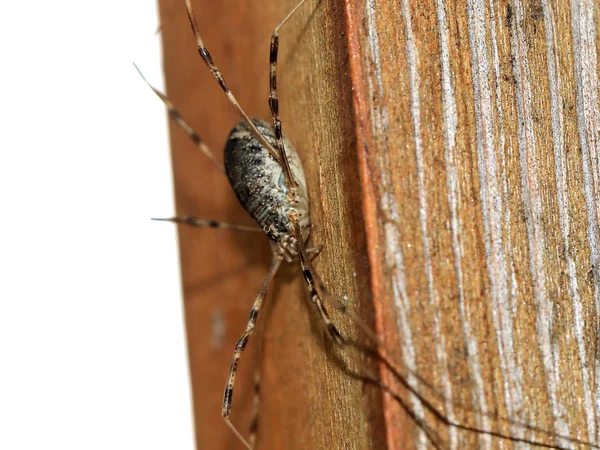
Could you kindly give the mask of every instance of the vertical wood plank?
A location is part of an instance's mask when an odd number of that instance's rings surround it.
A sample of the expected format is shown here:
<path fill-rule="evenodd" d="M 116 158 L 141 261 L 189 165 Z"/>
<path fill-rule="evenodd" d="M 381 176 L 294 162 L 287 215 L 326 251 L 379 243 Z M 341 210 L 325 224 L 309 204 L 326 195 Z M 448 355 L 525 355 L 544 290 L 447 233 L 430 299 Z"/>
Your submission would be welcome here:
<path fill-rule="evenodd" d="M 600 369 L 598 343 L 600 317 L 600 102 L 599 96 L 600 6 L 594 0 L 465 0 L 461 2 L 392 0 L 308 1 L 281 34 L 279 90 L 284 132 L 295 143 L 307 171 L 314 228 L 312 242 L 326 245 L 315 264 L 333 296 L 346 299 L 374 327 L 403 369 L 413 371 L 432 385 L 439 396 L 427 395 L 451 421 L 570 448 L 574 443 L 493 418 L 497 415 L 559 434 L 598 443 L 600 439 Z M 364 356 L 332 349 L 309 305 L 297 268 L 291 265 L 280 275 L 261 317 L 265 326 L 260 362 L 262 387 L 258 448 L 432 449 L 422 429 L 414 424 L 393 399 L 348 376 L 335 361 L 338 355 L 360 369 Z M 198 448 L 242 448 L 219 418 L 223 386 L 235 341 L 245 325 L 250 305 L 266 271 L 270 253 L 265 237 L 180 228 L 180 241 Z M 268 119 L 268 42 L 273 27 L 294 7 L 294 2 L 199 1 L 194 2 L 203 37 L 230 86 L 250 115 Z M 220 154 L 228 131 L 239 119 L 196 53 L 181 0 L 161 0 L 168 94 L 208 144 Z M 202 158 L 179 129 L 171 129 L 178 212 L 250 224 L 223 177 Z M 516 443 L 443 425 L 416 399 L 403 391 L 393 376 L 380 367 L 382 377 L 406 397 L 413 410 L 452 448 L 514 448 Z M 242 361 L 234 402 L 233 422 L 245 431 L 252 403 L 252 354 L 259 339 L 253 339 Z M 358 335 L 350 320 L 333 313 L 346 336 Z M 428 392 L 414 375 L 408 378 L 424 392 Z"/>
<path fill-rule="evenodd" d="M 428 380 L 447 400 L 438 403 L 449 419 L 515 435 L 533 435 L 475 412 L 484 411 L 588 441 L 598 442 L 598 291 L 597 257 L 599 192 L 595 184 L 599 173 L 596 156 L 598 151 L 597 3 L 499 1 L 429 2 L 348 0 L 347 8 L 357 129 L 374 300 L 378 313 L 378 326 L 388 345 L 399 349 L 404 365 Z M 423 431 L 412 423 L 400 428 L 401 414 L 391 401 L 386 404 L 389 448 L 423 448 L 428 445 Z M 500 440 L 484 435 L 469 434 L 437 424 L 437 431 L 455 448 L 497 448 Z M 414 397 L 411 405 L 431 423 L 434 419 Z M 567 442 L 547 436 L 539 439 L 551 444 L 573 446 Z"/>
<path fill-rule="evenodd" d="M 359 311 L 368 307 L 368 266 L 364 260 L 364 242 L 357 157 L 353 141 L 353 121 L 347 49 L 345 45 L 343 4 L 308 2 L 281 31 L 278 86 L 284 133 L 293 141 L 304 163 L 309 186 L 313 225 L 312 243 L 325 245 L 314 266 L 331 291 L 352 300 Z M 344 373 L 309 301 L 297 263 L 282 269 L 260 315 L 264 330 L 260 357 L 261 381 L 261 400 L 257 446 L 262 449 L 285 449 L 326 448 L 366 449 L 385 447 L 380 393 Z M 270 252 L 267 238 L 261 235 L 238 235 L 218 230 L 191 230 L 181 226 L 179 234 L 198 449 L 242 448 L 220 417 L 222 394 L 235 343 L 243 330 L 254 298 L 266 273 Z M 294 1 L 271 3 L 230 0 L 223 2 L 193 1 L 203 38 L 230 87 L 250 116 L 270 119 L 268 108 L 268 56 L 270 35 L 276 25 L 295 5 Z M 240 119 L 197 54 L 182 1 L 161 1 L 168 95 L 211 148 L 221 155 L 227 133 Z M 250 222 L 223 177 L 204 160 L 182 132 L 172 125 L 171 132 L 178 212 L 246 224 Z M 260 340 L 255 333 L 242 359 L 234 393 L 233 422 L 246 435 L 251 411 L 253 354 Z M 330 311 L 346 336 L 355 334 L 351 322 Z"/>

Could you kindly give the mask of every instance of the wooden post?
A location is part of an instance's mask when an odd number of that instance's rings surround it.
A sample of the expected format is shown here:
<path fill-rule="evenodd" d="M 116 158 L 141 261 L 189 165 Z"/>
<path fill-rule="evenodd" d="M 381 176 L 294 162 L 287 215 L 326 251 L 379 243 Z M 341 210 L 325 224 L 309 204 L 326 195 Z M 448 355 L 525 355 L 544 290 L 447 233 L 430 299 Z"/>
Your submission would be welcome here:
<path fill-rule="evenodd" d="M 306 4 L 281 32 L 279 90 L 283 129 L 301 154 L 307 172 L 315 228 L 311 242 L 326 244 L 315 265 L 331 290 L 369 307 L 368 281 L 357 156 L 353 139 L 353 117 L 346 42 L 342 37 L 344 19 L 342 5 Z M 308 448 L 382 448 L 385 444 L 379 392 L 375 388 L 363 392 L 362 383 L 347 377 L 330 356 L 330 345 L 310 304 L 298 264 L 286 266 L 278 277 L 259 319 L 264 329 L 260 361 L 262 387 L 257 448 L 281 449 Z M 191 372 L 193 387 L 198 449 L 243 448 L 220 418 L 222 394 L 235 343 L 245 327 L 252 302 L 267 271 L 270 255 L 268 239 L 260 234 L 179 228 Z M 269 39 L 274 28 L 293 7 L 293 2 L 193 2 L 204 40 L 234 94 L 252 117 L 270 118 L 268 103 Z M 182 1 L 165 1 L 161 3 L 168 95 L 211 148 L 220 155 L 230 129 L 241 120 L 198 55 Z M 246 224 L 251 223 L 232 192 L 224 176 L 214 169 L 175 126 L 171 129 L 178 212 Z M 253 397 L 252 373 L 259 336 L 255 334 L 242 358 L 234 396 L 232 420 L 246 435 Z M 351 326 L 336 316 L 346 334 L 351 334 Z"/>
<path fill-rule="evenodd" d="M 417 373 L 443 397 L 433 394 L 415 378 L 409 377 L 451 421 L 548 444 L 575 447 L 574 443 L 531 430 L 532 426 L 587 441 L 600 442 L 600 367 L 598 346 L 600 306 L 600 217 L 599 6 L 593 1 L 491 1 L 323 0 L 307 2 L 281 31 L 279 91 L 284 133 L 294 142 L 305 165 L 310 192 L 314 243 L 326 246 L 314 265 L 334 297 L 347 300 L 379 335 L 402 370 Z M 257 449 L 401 449 L 434 447 L 391 397 L 343 372 L 335 355 L 350 359 L 353 367 L 381 373 L 441 440 L 456 448 L 511 448 L 514 442 L 446 426 L 398 386 L 395 377 L 363 356 L 334 350 L 308 302 L 296 263 L 280 273 L 262 314 L 264 337 L 255 336 L 243 357 L 234 398 L 233 421 L 245 435 L 252 405 L 252 374 L 257 346 L 260 342 L 261 400 Z M 220 403 L 233 348 L 246 323 L 249 308 L 267 270 L 270 252 L 266 237 L 258 235 L 180 227 L 180 241 L 198 449 L 243 448 L 220 419 Z M 194 0 L 203 38 L 230 87 L 250 116 L 268 119 L 268 49 L 271 30 L 294 7 L 294 0 L 275 2 Z M 168 96 L 207 143 L 220 155 L 228 133 L 240 119 L 196 52 L 182 0 L 160 0 Z M 171 129 L 178 212 L 250 225 L 223 175 L 214 169 L 175 126 Z M 351 320 L 334 311 L 333 316 L 347 337 L 360 336 Z M 499 415 L 531 426 L 526 428 L 492 418 Z"/>

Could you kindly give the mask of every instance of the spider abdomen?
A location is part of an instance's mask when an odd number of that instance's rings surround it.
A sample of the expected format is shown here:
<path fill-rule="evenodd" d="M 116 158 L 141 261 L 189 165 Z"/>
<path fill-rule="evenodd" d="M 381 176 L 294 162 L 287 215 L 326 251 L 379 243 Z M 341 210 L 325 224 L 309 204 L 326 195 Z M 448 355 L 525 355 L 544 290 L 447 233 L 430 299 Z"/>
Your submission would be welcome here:
<path fill-rule="evenodd" d="M 297 185 L 298 201 L 291 205 L 288 199 L 289 187 L 282 167 L 254 135 L 246 122 L 242 121 L 231 130 L 225 147 L 224 160 L 226 172 L 230 183 L 240 203 L 271 240 L 278 243 L 286 236 L 293 236 L 292 225 L 288 215 L 292 209 L 298 214 L 304 237 L 306 240 L 310 226 L 309 206 L 304 173 L 300 159 L 290 142 L 284 138 L 286 151 Z M 257 128 L 273 146 L 277 147 L 276 137 L 271 126 L 261 119 L 252 119 Z"/>

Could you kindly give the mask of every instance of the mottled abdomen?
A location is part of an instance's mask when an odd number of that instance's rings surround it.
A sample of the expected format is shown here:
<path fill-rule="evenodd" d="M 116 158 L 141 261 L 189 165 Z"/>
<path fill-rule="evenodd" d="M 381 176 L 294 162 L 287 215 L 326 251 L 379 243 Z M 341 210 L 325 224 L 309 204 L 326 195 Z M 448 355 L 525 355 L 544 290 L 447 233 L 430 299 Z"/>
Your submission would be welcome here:
<path fill-rule="evenodd" d="M 247 123 L 243 120 L 230 133 L 225 148 L 224 160 L 226 172 L 232 187 L 242 205 L 250 215 L 260 226 L 268 237 L 275 242 L 279 242 L 287 235 L 292 235 L 292 229 L 288 214 L 292 208 L 298 213 L 304 238 L 308 237 L 310 226 L 309 208 L 305 177 L 301 162 L 294 148 L 288 140 L 284 139 L 287 156 L 298 186 L 297 191 L 300 200 L 292 206 L 287 199 L 288 187 L 283 169 L 254 135 Z M 275 135 L 271 126 L 261 119 L 252 119 L 258 129 L 276 149 L 277 145 Z"/>

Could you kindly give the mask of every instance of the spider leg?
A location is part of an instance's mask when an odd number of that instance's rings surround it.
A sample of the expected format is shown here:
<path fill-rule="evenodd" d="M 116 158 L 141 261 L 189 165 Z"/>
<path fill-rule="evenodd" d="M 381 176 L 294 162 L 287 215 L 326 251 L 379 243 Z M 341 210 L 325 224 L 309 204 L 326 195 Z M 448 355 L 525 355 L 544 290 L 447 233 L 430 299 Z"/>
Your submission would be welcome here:
<path fill-rule="evenodd" d="M 309 264 L 310 264 L 302 240 L 302 234 L 296 213 L 292 213 L 290 218 L 292 223 L 297 241 L 297 246 L 298 254 L 302 270 L 303 276 L 307 285 L 311 302 L 315 305 L 324 324 L 329 334 L 336 344 L 345 346 L 345 342 L 336 326 L 332 322 L 326 309 L 322 301 L 321 296 L 317 290 L 314 276 Z"/>
<path fill-rule="evenodd" d="M 189 22 L 195 37 L 198 53 L 209 68 L 221 88 L 238 112 L 248 124 L 255 135 L 261 142 L 273 157 L 281 164 L 281 159 L 277 150 L 273 147 L 262 133 L 258 129 L 243 109 L 227 85 L 221 73 L 215 64 L 209 51 L 205 46 L 200 35 L 199 29 L 190 0 L 185 0 L 186 9 Z"/>
<path fill-rule="evenodd" d="M 168 221 L 176 223 L 181 223 L 196 227 L 206 228 L 225 229 L 240 231 L 258 232 L 262 232 L 262 229 L 258 227 L 239 225 L 213 220 L 204 219 L 200 219 L 193 216 L 183 215 L 185 216 L 178 216 L 170 218 L 153 218 L 150 220 L 161 221 Z"/>
<path fill-rule="evenodd" d="M 248 441 L 252 448 L 255 448 L 256 437 L 259 424 L 260 390 L 260 371 L 261 367 L 264 330 L 265 326 L 265 322 L 263 321 L 257 324 L 257 335 L 258 345 L 256 351 L 256 361 L 253 380 L 253 403 L 252 414 L 249 429 L 249 434 Z"/>
<path fill-rule="evenodd" d="M 306 0 L 301 0 L 273 31 L 270 46 L 270 85 L 269 106 L 272 114 L 275 134 L 277 142 L 277 148 L 282 158 L 284 172 L 286 173 L 286 177 L 292 190 L 298 185 L 292 173 L 286 152 L 283 137 L 281 121 L 279 117 L 279 103 L 277 93 L 277 84 L 276 80 L 277 76 L 277 62 L 279 42 L 279 31 L 297 10 Z"/>
<path fill-rule="evenodd" d="M 196 146 L 210 161 L 217 168 L 224 173 L 224 167 L 216 158 L 208 146 L 204 143 L 200 137 L 184 119 L 180 113 L 164 94 L 159 90 L 150 84 L 136 64 L 134 62 L 134 66 L 144 81 L 162 101 L 167 109 L 170 118 L 186 133 Z"/>
<path fill-rule="evenodd" d="M 222 407 L 222 415 L 227 424 L 244 445 L 250 450 L 252 450 L 251 445 L 245 440 L 241 434 L 235 427 L 229 418 L 231 411 L 234 386 L 236 373 L 240 358 L 247 344 L 248 340 L 252 334 L 255 328 L 257 318 L 268 287 L 280 266 L 283 259 L 277 255 L 274 254 L 270 269 L 265 279 L 253 304 L 245 331 L 236 344 L 233 359 L 227 380 Z"/>
<path fill-rule="evenodd" d="M 256 435 L 258 427 L 259 412 L 260 396 L 260 368 L 258 363 L 254 373 L 253 386 L 253 407 L 252 416 L 249 428 L 249 436 L 248 441 L 252 448 L 256 447 L 255 446 Z"/>
<path fill-rule="evenodd" d="M 314 270 L 310 267 L 303 242 L 297 238 L 298 243 L 297 248 L 303 275 L 308 288 L 311 301 L 316 307 L 327 331 L 332 340 L 341 347 L 346 347 L 353 346 L 353 342 L 344 339 L 338 329 L 331 320 L 324 305 L 315 280 Z M 395 398 L 411 418 L 425 431 L 426 435 L 437 450 L 442 450 L 439 437 L 422 419 L 418 417 L 412 409 L 401 397 L 396 394 Z M 379 377 L 369 371 L 367 375 L 354 373 L 350 374 L 354 376 L 372 382 L 391 394 L 395 394 L 393 390 Z M 301 237 L 302 235 L 297 216 L 293 213 L 290 218 L 294 228 L 294 234 Z M 420 394 L 408 383 L 407 388 L 421 399 Z M 378 352 L 374 352 L 376 356 L 380 356 Z M 320 281 L 318 285 L 323 285 Z"/>

